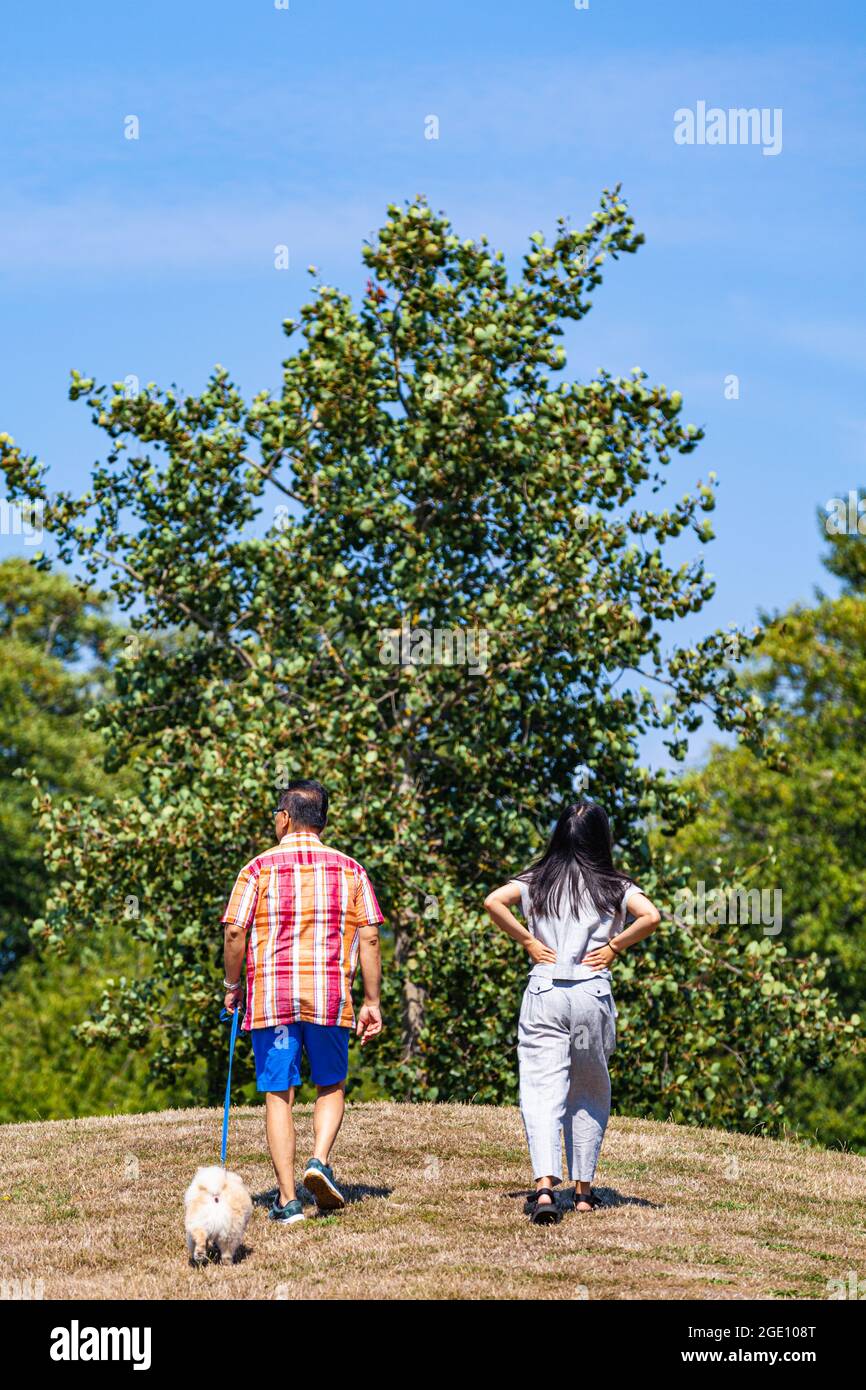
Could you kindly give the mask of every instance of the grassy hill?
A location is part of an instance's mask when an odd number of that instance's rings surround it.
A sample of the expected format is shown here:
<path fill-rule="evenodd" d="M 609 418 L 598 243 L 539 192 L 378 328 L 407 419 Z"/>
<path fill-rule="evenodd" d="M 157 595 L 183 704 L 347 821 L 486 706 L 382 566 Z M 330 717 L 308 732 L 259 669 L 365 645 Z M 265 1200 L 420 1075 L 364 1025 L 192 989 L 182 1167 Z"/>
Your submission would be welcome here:
<path fill-rule="evenodd" d="M 825 1299 L 828 1280 L 866 1269 L 866 1157 L 721 1132 L 613 1117 L 595 1187 L 609 1205 L 589 1215 L 569 1213 L 557 1228 L 532 1228 L 521 1213 L 528 1163 L 516 1110 L 456 1105 L 405 1105 L 382 1103 L 351 1106 L 334 1158 L 337 1176 L 351 1186 L 345 1212 L 286 1229 L 272 1224 L 257 1207 L 248 1229 L 246 1256 L 233 1267 L 188 1267 L 183 1233 L 182 1196 L 196 1165 L 218 1161 L 221 1111 L 195 1110 L 2 1126 L 0 1130 L 0 1260 L 3 1278 L 42 1279 L 46 1298 L 356 1298 Z M 273 1186 L 260 1109 L 235 1109 L 232 1114 L 228 1161 L 257 1195 Z M 310 1152 L 310 1106 L 298 1110 L 299 1158 Z"/>

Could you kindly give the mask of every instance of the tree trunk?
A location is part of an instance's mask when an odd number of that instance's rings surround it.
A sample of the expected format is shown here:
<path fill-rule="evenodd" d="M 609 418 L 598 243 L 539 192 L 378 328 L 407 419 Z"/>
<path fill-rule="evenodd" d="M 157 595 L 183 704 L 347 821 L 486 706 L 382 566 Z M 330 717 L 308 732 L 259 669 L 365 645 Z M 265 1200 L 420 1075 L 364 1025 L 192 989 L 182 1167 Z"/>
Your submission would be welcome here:
<path fill-rule="evenodd" d="M 420 1035 L 424 1020 L 425 991 L 404 974 L 402 990 L 401 1037 L 404 1061 L 409 1060 L 418 1053 Z M 396 965 L 404 970 L 411 952 L 414 927 L 418 919 L 415 912 L 404 909 L 402 920 L 395 927 L 395 948 L 394 957 Z"/>
<path fill-rule="evenodd" d="M 402 987 L 401 1035 L 403 1060 L 408 1061 L 416 1055 L 419 1049 L 419 1040 L 424 1018 L 425 991 L 404 975 Z M 404 971 L 411 953 L 414 932 L 420 915 L 412 906 L 401 904 L 401 915 L 394 928 L 395 950 L 394 954 L 395 964 Z M 410 755 L 406 752 L 400 783 L 400 795 L 405 817 L 404 823 L 398 827 L 398 842 L 417 804 L 417 789 Z"/>

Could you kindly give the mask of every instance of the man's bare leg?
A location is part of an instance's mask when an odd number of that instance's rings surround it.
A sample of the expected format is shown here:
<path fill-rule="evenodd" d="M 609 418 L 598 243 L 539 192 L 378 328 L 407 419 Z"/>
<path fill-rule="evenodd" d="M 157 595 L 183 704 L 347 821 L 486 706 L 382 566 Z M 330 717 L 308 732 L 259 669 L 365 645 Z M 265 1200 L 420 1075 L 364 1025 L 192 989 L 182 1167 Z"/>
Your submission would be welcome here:
<path fill-rule="evenodd" d="M 315 1103 L 313 1117 L 314 1147 L 314 1157 L 324 1164 L 328 1164 L 330 1152 L 342 1123 L 345 1107 L 345 1081 L 328 1086 L 317 1087 L 317 1099 Z"/>
<path fill-rule="evenodd" d="M 279 1188 L 279 1202 L 282 1207 L 296 1197 L 294 1173 L 295 1145 L 295 1130 L 292 1112 L 294 1088 L 283 1091 L 266 1091 L 266 1130 L 268 1146 Z"/>

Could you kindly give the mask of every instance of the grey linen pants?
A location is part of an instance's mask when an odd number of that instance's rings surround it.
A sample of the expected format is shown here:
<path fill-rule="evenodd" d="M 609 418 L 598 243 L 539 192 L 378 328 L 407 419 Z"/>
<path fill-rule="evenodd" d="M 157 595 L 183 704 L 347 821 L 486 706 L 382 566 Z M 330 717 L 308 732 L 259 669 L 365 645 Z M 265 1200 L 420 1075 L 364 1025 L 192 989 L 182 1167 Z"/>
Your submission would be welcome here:
<path fill-rule="evenodd" d="M 569 1176 L 576 1181 L 592 1182 L 610 1112 L 611 1089 L 607 1062 L 616 1045 L 615 1008 L 610 984 L 605 978 L 570 981 L 531 977 L 523 998 L 518 1025 L 518 1048 L 521 1113 L 529 1146 L 534 1179 L 547 1176 L 562 1178 L 562 1137 L 564 1133 Z"/>

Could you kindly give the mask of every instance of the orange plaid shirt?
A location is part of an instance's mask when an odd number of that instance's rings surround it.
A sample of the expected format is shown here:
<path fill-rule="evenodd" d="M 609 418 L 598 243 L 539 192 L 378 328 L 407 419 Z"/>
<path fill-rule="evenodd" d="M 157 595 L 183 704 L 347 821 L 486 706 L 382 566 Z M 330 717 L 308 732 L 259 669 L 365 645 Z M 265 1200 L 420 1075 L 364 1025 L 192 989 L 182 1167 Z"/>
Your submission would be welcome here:
<path fill-rule="evenodd" d="M 383 917 L 365 869 L 356 861 L 326 845 L 313 832 L 295 832 L 284 837 L 278 845 L 253 859 L 240 870 L 221 922 L 242 927 L 248 934 L 246 961 L 246 1009 L 241 1028 L 247 1030 L 304 1021 L 325 1025 L 351 1027 L 355 1020 L 351 989 L 360 950 L 359 928 L 382 923 Z"/>

